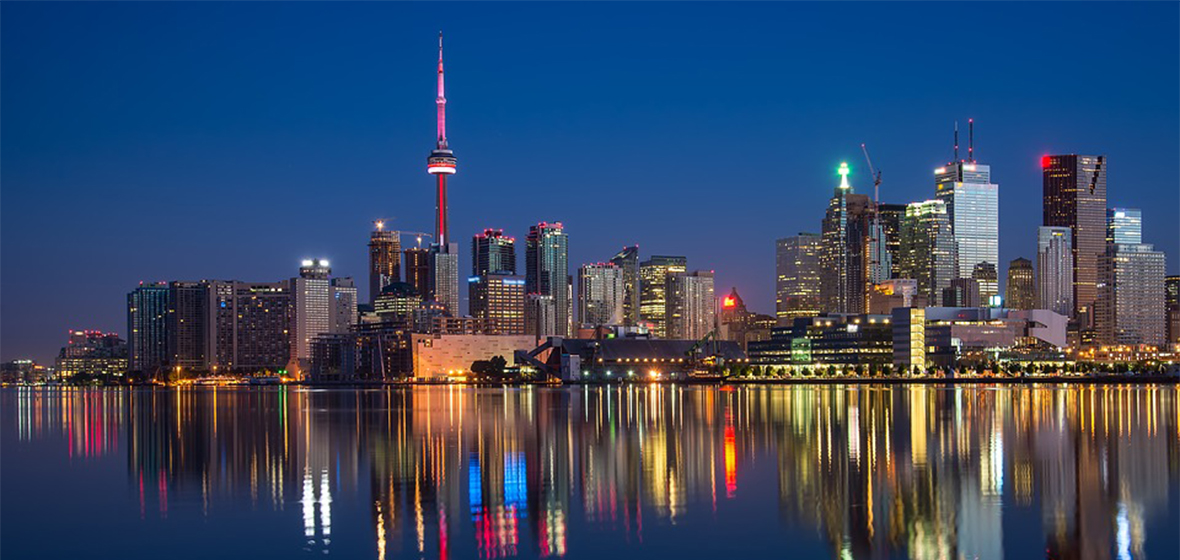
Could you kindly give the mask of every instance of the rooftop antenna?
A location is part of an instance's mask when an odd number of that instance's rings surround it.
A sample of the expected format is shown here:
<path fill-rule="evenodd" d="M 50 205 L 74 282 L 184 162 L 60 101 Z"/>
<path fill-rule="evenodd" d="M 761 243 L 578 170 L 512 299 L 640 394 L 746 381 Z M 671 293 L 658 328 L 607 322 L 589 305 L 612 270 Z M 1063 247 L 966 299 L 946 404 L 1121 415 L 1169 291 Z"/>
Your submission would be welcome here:
<path fill-rule="evenodd" d="M 973 155 L 973 119 L 969 119 L 969 152 L 968 161 L 971 163 L 975 163 Z"/>
<path fill-rule="evenodd" d="M 954 131 L 954 154 L 953 161 L 956 162 L 959 160 L 958 155 L 958 149 L 959 145 L 958 136 L 958 124 L 955 120 Z"/>

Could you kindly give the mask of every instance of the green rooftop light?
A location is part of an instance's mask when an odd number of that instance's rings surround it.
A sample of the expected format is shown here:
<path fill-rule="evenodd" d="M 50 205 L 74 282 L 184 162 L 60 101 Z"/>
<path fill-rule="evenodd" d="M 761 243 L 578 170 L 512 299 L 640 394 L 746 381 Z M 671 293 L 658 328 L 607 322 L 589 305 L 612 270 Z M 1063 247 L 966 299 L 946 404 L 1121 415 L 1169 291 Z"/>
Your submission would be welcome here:
<path fill-rule="evenodd" d="M 851 187 L 848 181 L 848 176 L 850 172 L 847 162 L 842 162 L 838 170 L 838 174 L 841 176 L 841 180 L 840 189 L 850 189 Z"/>

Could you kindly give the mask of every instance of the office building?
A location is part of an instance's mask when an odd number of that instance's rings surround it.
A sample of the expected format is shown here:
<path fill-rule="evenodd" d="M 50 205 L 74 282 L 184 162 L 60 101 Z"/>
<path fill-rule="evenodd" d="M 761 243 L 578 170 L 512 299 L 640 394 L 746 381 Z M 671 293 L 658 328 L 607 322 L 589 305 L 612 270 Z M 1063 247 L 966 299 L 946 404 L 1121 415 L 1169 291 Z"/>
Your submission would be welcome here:
<path fill-rule="evenodd" d="M 893 335 L 889 315 L 872 315 L 826 314 L 815 317 L 795 318 L 790 326 L 774 328 L 768 340 L 748 342 L 749 359 L 752 364 L 783 366 L 813 366 L 817 365 L 846 366 L 869 365 L 881 366 L 890 363 L 893 358 Z"/>
<path fill-rule="evenodd" d="M 1106 240 L 1107 244 L 1142 244 L 1142 213 L 1140 209 L 1124 208 L 1109 208 L 1107 212 L 1107 229 Z"/>
<path fill-rule="evenodd" d="M 433 299 L 433 290 L 430 281 L 430 254 L 429 249 L 418 247 L 404 249 L 405 282 L 413 287 L 416 293 L 424 300 Z"/>
<path fill-rule="evenodd" d="M 1165 254 L 1154 250 L 1151 244 L 1110 244 L 1099 262 L 1098 295 L 1095 305 L 1095 327 L 1100 344 L 1142 344 L 1162 346 L 1166 339 L 1165 282 Z"/>
<path fill-rule="evenodd" d="M 868 254 L 871 223 L 872 201 L 867 195 L 854 194 L 848 179 L 849 167 L 843 162 L 837 171 L 841 178 L 839 185 L 835 188 L 822 224 L 822 241 L 820 256 L 821 281 L 820 285 L 821 309 L 826 312 L 862 313 L 866 303 L 869 280 L 870 258 Z"/>
<path fill-rule="evenodd" d="M 526 293 L 525 300 L 525 332 L 539 339 L 551 336 L 566 336 L 565 332 L 559 332 L 556 304 L 556 298 L 551 295 L 545 295 L 534 293 Z"/>
<path fill-rule="evenodd" d="M 482 321 L 487 326 L 480 331 L 485 334 L 510 335 L 525 335 L 525 279 L 511 274 L 491 272 L 468 278 L 469 302 L 472 318 Z"/>
<path fill-rule="evenodd" d="M 651 325 L 651 335 L 660 338 L 668 338 L 667 325 L 666 293 L 667 277 L 671 274 L 687 272 L 687 258 L 680 256 L 664 256 L 656 255 L 641 263 L 639 268 L 640 288 L 640 314 L 642 321 Z"/>
<path fill-rule="evenodd" d="M 821 280 L 820 257 L 823 237 L 818 234 L 802 232 L 795 236 L 776 240 L 776 317 L 785 324 L 798 317 L 814 316 L 820 314 L 820 290 Z"/>
<path fill-rule="evenodd" d="M 1038 307 L 1071 317 L 1075 308 L 1073 301 L 1074 292 L 1073 271 L 1074 253 L 1072 249 L 1072 230 L 1068 227 L 1055 227 L 1043 226 L 1038 229 L 1037 271 L 1036 275 Z"/>
<path fill-rule="evenodd" d="M 128 328 L 129 368 L 130 373 L 154 376 L 169 365 L 168 344 L 168 332 L 169 286 L 164 282 L 148 284 L 142 283 L 127 296 Z"/>
<path fill-rule="evenodd" d="M 336 333 L 348 332 L 358 319 L 358 294 L 355 283 L 351 277 L 331 278 L 332 316 L 331 332 Z"/>
<path fill-rule="evenodd" d="M 982 294 L 980 288 L 980 284 L 977 280 L 970 278 L 957 278 L 950 281 L 950 286 L 943 290 L 942 305 L 946 307 L 981 307 L 983 304 Z"/>
<path fill-rule="evenodd" d="M 936 186 L 936 198 L 946 203 L 946 209 L 955 243 L 955 278 L 973 278 L 976 267 L 983 263 L 990 264 L 994 269 L 998 263 L 999 229 L 998 185 L 991 182 L 990 166 L 978 163 L 973 159 L 973 148 L 969 148 L 971 155 L 968 160 L 952 162 L 935 170 Z M 980 280 L 980 289 L 984 301 L 997 293 L 996 282 Z"/>
<path fill-rule="evenodd" d="M 1167 326 L 1166 330 L 1167 338 L 1167 343 L 1173 345 L 1180 344 L 1180 276 L 1166 276 L 1165 283 L 1165 301 Z"/>
<path fill-rule="evenodd" d="M 908 204 L 901 226 L 900 277 L 917 280 L 917 294 L 930 304 L 941 303 L 943 291 L 950 287 L 951 280 L 955 278 L 955 245 L 945 201 L 935 199 Z"/>
<path fill-rule="evenodd" d="M 877 202 L 877 217 L 884 233 L 885 245 L 890 257 L 891 269 L 890 278 L 900 278 L 901 240 L 901 223 L 907 208 L 907 204 L 891 204 Z"/>
<path fill-rule="evenodd" d="M 474 236 L 472 242 L 472 276 L 483 276 L 489 274 L 515 275 L 517 271 L 516 265 L 515 238 L 503 235 L 503 229 L 493 229 L 489 228 Z"/>
<path fill-rule="evenodd" d="M 572 329 L 572 303 L 570 295 L 568 260 L 568 238 L 561 223 L 543 222 L 530 228 L 526 241 L 526 293 L 553 297 L 555 327 L 553 331 L 539 334 L 556 334 L 562 336 L 568 336 Z"/>
<path fill-rule="evenodd" d="M 288 369 L 297 376 L 299 371 L 310 360 L 311 342 L 316 336 L 333 331 L 333 304 L 331 284 L 329 277 L 331 272 L 328 261 L 323 259 L 305 259 L 299 270 L 299 276 L 290 280 L 294 305 L 291 332 L 293 337 L 291 347 L 291 365 Z"/>
<path fill-rule="evenodd" d="M 974 268 L 971 278 L 977 282 L 979 287 L 981 305 L 996 306 L 991 302 L 998 294 L 998 272 L 995 264 L 988 262 L 979 262 Z"/>
<path fill-rule="evenodd" d="M 81 331 L 71 331 L 67 344 L 60 351 L 56 361 L 56 376 L 61 379 L 70 379 L 80 375 L 91 377 L 100 376 L 123 376 L 128 370 L 128 344 L 116 334 L 92 330 Z"/>
<path fill-rule="evenodd" d="M 695 271 L 690 273 L 673 273 L 666 276 L 666 296 L 667 338 L 678 339 L 699 340 L 714 330 L 716 325 L 715 316 L 716 311 L 714 273 L 710 271 Z"/>
<path fill-rule="evenodd" d="M 637 325 L 640 321 L 640 315 L 641 287 L 639 271 L 639 248 L 636 246 L 624 247 L 610 261 L 620 268 L 623 274 L 624 288 L 623 307 L 624 319 L 623 324 L 629 326 Z"/>
<path fill-rule="evenodd" d="M 445 246 L 433 244 L 429 253 L 429 283 L 433 301 L 437 301 L 444 306 L 451 315 L 458 316 L 460 312 L 460 297 L 458 289 L 459 268 L 458 259 L 458 245 L 453 243 Z"/>
<path fill-rule="evenodd" d="M 868 308 L 868 313 L 875 315 L 889 315 L 893 309 L 900 307 L 927 307 L 927 299 L 918 294 L 918 280 L 911 279 L 895 278 L 873 285 L 869 295 Z"/>
<path fill-rule="evenodd" d="M 625 289 L 624 270 L 613 263 L 596 263 L 584 265 L 578 269 L 578 325 L 592 326 L 607 325 L 622 325 L 624 321 L 624 309 Z"/>
<path fill-rule="evenodd" d="M 207 282 L 192 282 L 174 281 L 169 283 L 168 314 L 166 322 L 167 340 L 167 365 L 171 368 L 180 368 L 185 371 L 200 370 L 208 370 L 208 361 L 207 357 L 209 328 L 207 324 L 208 314 L 209 291 Z"/>
<path fill-rule="evenodd" d="M 1007 273 L 1004 307 L 1012 309 L 1028 310 L 1037 308 L 1036 296 L 1037 292 L 1035 275 L 1032 263 L 1029 259 L 1017 258 L 1010 262 Z"/>
<path fill-rule="evenodd" d="M 1098 262 L 1106 252 L 1107 173 L 1105 156 L 1070 155 L 1047 155 L 1042 158 L 1043 186 L 1043 226 L 1071 228 L 1073 298 L 1074 310 L 1070 317 L 1080 317 L 1087 326 L 1092 322 L 1093 306 L 1097 296 Z"/>
<path fill-rule="evenodd" d="M 374 313 L 384 322 L 396 322 L 403 321 L 407 324 L 412 323 L 414 313 L 421 305 L 423 301 L 421 296 L 409 283 L 395 282 L 385 287 L 374 303 Z"/>
<path fill-rule="evenodd" d="M 210 281 L 209 286 L 209 318 L 206 325 L 212 330 L 207 338 L 211 346 L 207 352 L 210 362 L 205 369 L 227 372 L 249 373 L 264 372 L 285 372 L 292 355 L 292 323 L 294 315 L 294 298 L 290 281 L 255 283 L 232 281 Z"/>

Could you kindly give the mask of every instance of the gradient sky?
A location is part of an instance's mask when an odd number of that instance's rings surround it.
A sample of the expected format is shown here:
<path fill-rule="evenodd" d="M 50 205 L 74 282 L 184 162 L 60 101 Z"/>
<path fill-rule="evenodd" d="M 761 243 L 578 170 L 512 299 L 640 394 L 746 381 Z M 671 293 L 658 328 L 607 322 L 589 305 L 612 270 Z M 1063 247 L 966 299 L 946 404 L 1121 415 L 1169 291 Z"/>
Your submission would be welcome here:
<path fill-rule="evenodd" d="M 92 328 L 126 333 L 125 294 L 140 281 L 207 278 L 273 281 L 294 276 L 304 257 L 331 258 L 336 276 L 351 275 L 367 288 L 365 244 L 372 219 L 389 218 L 402 230 L 432 231 L 433 189 L 423 163 L 434 141 L 435 35 L 447 32 L 448 132 L 460 166 L 451 184 L 452 236 L 462 243 L 461 273 L 469 272 L 469 236 L 485 227 L 503 228 L 521 244 L 530 223 L 562 220 L 570 236 L 570 266 L 607 259 L 624 244 L 639 243 L 642 255 L 684 254 L 692 269 L 716 269 L 718 293 L 736 286 L 753 311 L 773 312 L 774 239 L 818 228 L 841 161 L 849 161 L 860 193 L 871 189 L 859 147 L 865 141 L 884 176 L 882 200 L 902 203 L 933 197 L 933 169 L 951 158 L 952 123 L 976 118 L 976 160 L 990 165 L 1001 194 L 1001 262 L 1035 255 L 1035 231 L 1041 220 L 1039 158 L 1045 153 L 1097 153 L 1109 156 L 1109 203 L 1144 209 L 1144 238 L 1168 253 L 1171 274 L 1180 262 L 1178 155 L 1180 111 L 1180 9 L 1176 3 L 801 4 L 635 4 L 9 3 L 0 4 L 0 309 L 0 357 L 51 360 L 71 329 Z"/>

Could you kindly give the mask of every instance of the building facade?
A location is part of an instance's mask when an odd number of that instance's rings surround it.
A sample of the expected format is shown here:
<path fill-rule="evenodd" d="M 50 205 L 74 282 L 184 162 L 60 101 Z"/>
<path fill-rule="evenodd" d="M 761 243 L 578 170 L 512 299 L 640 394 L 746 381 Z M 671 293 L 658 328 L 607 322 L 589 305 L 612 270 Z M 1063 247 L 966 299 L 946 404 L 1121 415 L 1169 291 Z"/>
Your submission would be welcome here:
<path fill-rule="evenodd" d="M 1092 315 L 1094 303 L 1097 298 L 1098 263 L 1105 253 L 1106 247 L 1107 173 L 1105 156 L 1070 155 L 1050 155 L 1042 157 L 1043 187 L 1043 225 L 1069 228 L 1071 232 L 1070 246 L 1072 253 L 1073 301 L 1074 309 L 1070 317 L 1080 317 L 1087 325 L 1092 324 L 1092 319 L 1081 315 Z"/>
<path fill-rule="evenodd" d="M 955 161 L 935 170 L 936 184 L 936 198 L 945 202 L 951 230 L 955 243 L 956 278 L 973 278 L 976 267 L 985 262 L 995 268 L 999 261 L 999 226 L 998 185 L 991 182 L 990 166 L 970 161 Z M 984 280 L 980 282 L 981 296 L 985 302 L 999 291 L 996 282 Z"/>
<path fill-rule="evenodd" d="M 629 326 L 637 325 L 640 320 L 640 298 L 641 287 L 639 271 L 639 247 L 637 245 L 622 248 L 610 261 L 622 270 L 624 286 L 623 307 L 623 324 Z"/>
<path fill-rule="evenodd" d="M 1165 282 L 1165 301 L 1167 326 L 1166 330 L 1167 334 L 1167 343 L 1173 345 L 1180 344 L 1180 276 L 1175 275 L 1166 277 Z"/>
<path fill-rule="evenodd" d="M 130 372 L 151 376 L 169 365 L 168 346 L 168 315 L 170 290 L 165 282 L 149 284 L 141 283 L 136 289 L 129 293 L 127 299 L 129 366 Z"/>
<path fill-rule="evenodd" d="M 1027 310 L 1037 308 L 1036 293 L 1037 293 L 1034 269 L 1031 260 L 1023 258 L 1017 258 L 1010 262 L 1007 273 L 1007 278 L 1005 292 L 1005 307 L 1013 309 Z"/>
<path fill-rule="evenodd" d="M 429 249 L 418 247 L 404 249 L 405 282 L 413 287 L 416 293 L 424 300 L 433 300 L 433 290 L 430 281 L 430 254 Z"/>
<path fill-rule="evenodd" d="M 1109 208 L 1107 212 L 1107 229 L 1106 240 L 1107 244 L 1142 244 L 1142 213 L 1140 209 L 1126 208 Z"/>
<path fill-rule="evenodd" d="M 941 303 L 943 291 L 949 287 L 956 274 L 955 259 L 955 245 L 945 201 L 935 199 L 908 204 L 901 226 L 900 277 L 917 280 L 917 295 L 923 298 L 930 305 Z"/>
<path fill-rule="evenodd" d="M 400 232 L 384 230 L 384 222 L 378 221 L 375 229 L 371 234 L 369 244 L 369 302 L 372 303 L 380 294 L 383 288 L 392 283 L 401 281 L 401 257 Z"/>
<path fill-rule="evenodd" d="M 116 334 L 90 330 L 71 331 L 67 344 L 60 350 L 56 363 L 56 376 L 60 379 L 70 379 L 80 375 L 93 377 L 100 376 L 123 376 L 128 370 L 128 344 Z"/>
<path fill-rule="evenodd" d="M 820 291 L 821 279 L 820 258 L 823 237 L 819 234 L 801 232 L 797 235 L 776 240 L 776 316 L 782 324 L 787 324 L 795 318 L 813 316 L 820 314 Z"/>
<path fill-rule="evenodd" d="M 1099 342 L 1103 344 L 1144 344 L 1162 346 L 1166 339 L 1165 280 L 1165 255 L 1148 244 L 1111 244 L 1099 261 L 1098 298 L 1095 304 L 1095 327 Z"/>
<path fill-rule="evenodd" d="M 1071 228 L 1042 226 L 1038 228 L 1037 281 L 1038 306 L 1066 316 L 1073 316 L 1075 308 L 1073 299 L 1074 295 L 1074 253 L 1072 249 L 1073 234 Z"/>
<path fill-rule="evenodd" d="M 714 273 L 710 271 L 696 271 L 689 273 L 673 273 L 666 276 L 667 314 L 667 339 L 700 340 L 715 329 L 716 323 L 716 309 Z"/>
<path fill-rule="evenodd" d="M 554 334 L 567 337 L 572 329 L 572 306 L 568 262 L 568 238 L 561 223 L 542 222 L 530 228 L 526 241 L 526 293 L 553 297 L 555 327 L 552 332 L 539 334 Z"/>
<path fill-rule="evenodd" d="M 612 263 L 585 264 L 578 269 L 577 292 L 578 301 L 577 324 L 588 326 L 611 325 L 624 325 L 626 288 L 624 269 Z"/>
<path fill-rule="evenodd" d="M 680 256 L 664 256 L 656 255 L 640 264 L 639 271 L 641 289 L 640 314 L 642 321 L 651 324 L 651 334 L 659 338 L 668 338 L 667 323 L 667 297 L 666 293 L 667 277 L 672 274 L 687 272 L 687 258 Z"/>
<path fill-rule="evenodd" d="M 515 246 L 515 239 L 504 235 L 502 229 L 492 229 L 488 228 L 481 233 L 474 235 L 472 241 L 472 276 L 483 276 L 489 274 L 513 275 L 517 273 Z"/>
<path fill-rule="evenodd" d="M 484 321 L 488 325 L 486 333 L 504 335 L 525 335 L 525 278 L 509 274 L 491 272 L 483 275 L 472 276 L 468 280 L 471 315 L 475 319 Z"/>
<path fill-rule="evenodd" d="M 854 194 L 848 179 L 849 169 L 847 163 L 842 163 L 838 170 L 841 179 L 839 184 L 834 190 L 822 223 L 822 243 L 819 257 L 821 275 L 820 290 L 821 308 L 824 312 L 857 313 L 863 312 L 867 297 L 869 265 L 868 245 L 871 221 L 872 202 L 867 195 Z"/>

